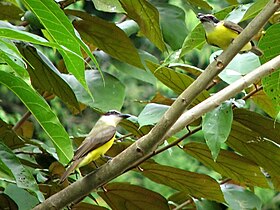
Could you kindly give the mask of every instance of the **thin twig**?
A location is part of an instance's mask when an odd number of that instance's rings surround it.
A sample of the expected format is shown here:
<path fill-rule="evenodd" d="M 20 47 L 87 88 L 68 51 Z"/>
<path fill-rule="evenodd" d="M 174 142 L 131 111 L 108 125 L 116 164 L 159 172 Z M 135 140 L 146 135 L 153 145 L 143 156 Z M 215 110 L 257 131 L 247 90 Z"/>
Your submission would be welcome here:
<path fill-rule="evenodd" d="M 31 115 L 31 112 L 29 111 L 27 111 L 19 121 L 13 126 L 12 130 L 15 132 L 17 132 L 17 131 L 23 124 Z"/>

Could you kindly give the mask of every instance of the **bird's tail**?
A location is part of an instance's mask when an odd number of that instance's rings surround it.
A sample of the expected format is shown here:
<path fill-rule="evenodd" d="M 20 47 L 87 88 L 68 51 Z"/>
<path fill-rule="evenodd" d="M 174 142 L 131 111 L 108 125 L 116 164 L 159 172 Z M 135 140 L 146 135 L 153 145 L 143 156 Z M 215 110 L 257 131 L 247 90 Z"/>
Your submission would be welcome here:
<path fill-rule="evenodd" d="M 75 160 L 67 169 L 61 177 L 59 183 L 63 183 L 67 178 L 77 167 L 81 161 L 83 159 L 77 159 L 79 160 Z"/>
<path fill-rule="evenodd" d="M 258 47 L 254 46 L 253 45 L 250 51 L 257 55 L 258 56 L 262 56 L 263 54 L 263 53 Z"/>

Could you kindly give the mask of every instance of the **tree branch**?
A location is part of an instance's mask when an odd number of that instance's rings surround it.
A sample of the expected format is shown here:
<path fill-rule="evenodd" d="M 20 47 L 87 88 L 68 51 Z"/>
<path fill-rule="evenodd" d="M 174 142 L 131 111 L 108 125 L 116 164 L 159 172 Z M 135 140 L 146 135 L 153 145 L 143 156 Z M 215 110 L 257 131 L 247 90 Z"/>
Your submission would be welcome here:
<path fill-rule="evenodd" d="M 234 41 L 232 45 L 220 55 L 218 59 L 210 64 L 204 72 L 183 92 L 166 112 L 164 115 L 154 128 L 145 136 L 141 138 L 110 161 L 88 175 L 82 178 L 61 191 L 52 196 L 33 209 L 60 209 L 69 204 L 73 201 L 86 195 L 95 189 L 101 186 L 121 174 L 132 165 L 140 161 L 152 152 L 161 144 L 166 133 L 180 116 L 188 105 L 194 100 L 199 93 L 203 91 L 214 78 L 215 76 L 219 74 L 237 53 L 241 50 L 244 45 L 250 41 L 252 37 L 256 34 L 279 7 L 280 2 L 278 1 L 271 0 L 263 10 L 243 31 Z"/>

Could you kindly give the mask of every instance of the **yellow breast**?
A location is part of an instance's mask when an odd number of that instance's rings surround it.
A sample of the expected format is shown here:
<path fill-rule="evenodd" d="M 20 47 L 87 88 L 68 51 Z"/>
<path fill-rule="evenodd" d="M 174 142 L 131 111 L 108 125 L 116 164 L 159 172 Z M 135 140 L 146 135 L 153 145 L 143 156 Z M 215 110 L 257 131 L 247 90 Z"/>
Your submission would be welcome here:
<path fill-rule="evenodd" d="M 115 137 L 112 138 L 112 139 L 103 145 L 88 153 L 84 158 L 79 164 L 77 168 L 79 168 L 86 165 L 102 156 L 110 149 L 114 142 Z"/>
<path fill-rule="evenodd" d="M 220 21 L 215 28 L 215 29 L 210 32 L 206 33 L 206 37 L 207 41 L 208 44 L 217 46 L 222 49 L 225 50 L 230 44 L 238 35 L 238 33 L 228 28 L 227 28 L 223 25 L 223 21 Z M 249 42 L 243 47 L 241 51 L 249 51 L 252 47 L 251 43 Z"/>

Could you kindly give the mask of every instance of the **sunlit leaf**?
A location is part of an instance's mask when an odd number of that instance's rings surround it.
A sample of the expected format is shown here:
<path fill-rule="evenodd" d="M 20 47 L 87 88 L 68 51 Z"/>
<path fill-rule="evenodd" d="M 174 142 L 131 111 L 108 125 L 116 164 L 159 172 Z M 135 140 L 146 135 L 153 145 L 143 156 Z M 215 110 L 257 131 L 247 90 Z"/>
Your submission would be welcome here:
<path fill-rule="evenodd" d="M 7 2 L 1 1 L 0 4 L 0 18 L 1 20 L 16 21 L 20 20 L 22 13 L 23 15 L 23 11 L 22 9 L 18 7 L 14 4 Z"/>
<path fill-rule="evenodd" d="M 71 142 L 67 133 L 64 128 L 59 121 L 57 117 L 46 102 L 42 97 L 20 78 L 6 72 L 0 71 L 0 82 L 9 88 L 12 92 L 16 94 L 30 111 L 42 127 L 47 134 L 51 139 L 56 149 L 59 160 L 63 163 L 67 163 L 71 160 L 73 153 Z"/>
<path fill-rule="evenodd" d="M 125 12 L 122 7 L 119 1 L 117 0 L 92 0 L 93 3 L 96 9 L 101 11 L 108 12 L 117 13 L 121 13 Z"/>
<path fill-rule="evenodd" d="M 260 12 L 269 1 L 270 0 L 257 0 L 257 2 L 256 0 L 247 11 L 242 20 L 242 21 L 253 18 L 254 17 Z"/>

